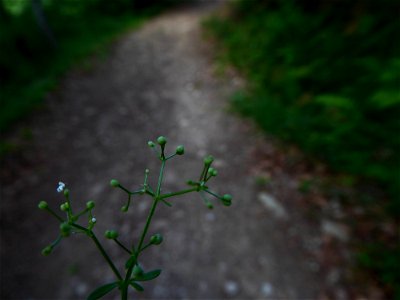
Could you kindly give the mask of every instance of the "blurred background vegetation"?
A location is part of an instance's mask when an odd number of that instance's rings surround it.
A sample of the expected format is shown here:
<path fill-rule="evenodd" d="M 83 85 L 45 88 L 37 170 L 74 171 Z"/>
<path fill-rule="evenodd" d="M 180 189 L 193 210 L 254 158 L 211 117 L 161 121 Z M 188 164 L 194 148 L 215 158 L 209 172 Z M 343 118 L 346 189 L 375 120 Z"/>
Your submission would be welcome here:
<path fill-rule="evenodd" d="M 358 187 L 357 204 L 367 206 L 373 203 L 382 207 L 379 217 L 372 215 L 378 223 L 387 218 L 396 224 L 397 234 L 393 239 L 374 232 L 368 241 L 356 247 L 358 266 L 374 274 L 383 285 L 400 299 L 400 279 L 398 269 L 400 265 L 399 228 L 400 202 L 400 82 L 399 3 L 393 0 L 372 1 L 364 0 L 346 1 L 285 0 L 253 1 L 231 2 L 231 9 L 224 15 L 208 20 L 206 25 L 223 47 L 220 57 L 221 62 L 234 65 L 247 78 L 248 86 L 233 97 L 233 104 L 238 111 L 256 120 L 262 128 L 286 141 L 299 145 L 310 156 L 327 162 L 333 171 L 346 174 L 347 184 Z M 56 88 L 60 76 L 79 63 L 91 63 L 85 59 L 90 54 L 104 54 L 110 41 L 125 31 L 138 25 L 164 8 L 181 2 L 174 0 L 0 0 L 0 131 L 5 132 L 19 119 L 25 116 L 42 102 L 47 91 Z M 375 187 L 384 193 L 373 193 Z M 1 144 L 0 153 L 6 145 Z"/>
<path fill-rule="evenodd" d="M 123 32 L 138 25 L 146 19 L 166 7 L 174 4 L 174 0 L 77 0 L 0 0 L 0 100 L 0 130 L 5 131 L 17 120 L 24 116 L 41 103 L 46 92 L 56 87 L 58 78 L 72 67 L 80 62 L 88 64 L 89 60 L 82 61 L 90 54 L 104 54 L 110 41 Z M 84 68 L 90 68 L 90 65 L 83 65 Z"/>
<path fill-rule="evenodd" d="M 370 202 L 378 203 L 383 208 L 384 219 L 392 219 L 397 229 L 396 237 L 388 241 L 376 236 L 359 247 L 358 260 L 359 266 L 374 273 L 384 285 L 400 299 L 400 279 L 398 269 L 400 265 L 399 228 L 398 217 L 400 213 L 400 68 L 399 17 L 400 7 L 398 2 L 390 0 L 376 1 L 350 1 L 342 0 L 328 1 L 292 0 L 247 1 L 236 1 L 229 11 L 222 16 L 212 18 L 205 23 L 223 49 L 219 58 L 222 63 L 232 64 L 248 79 L 248 86 L 245 91 L 238 92 L 232 99 L 236 109 L 255 120 L 263 129 L 299 146 L 311 156 L 327 162 L 333 170 L 346 174 L 350 185 L 357 185 L 368 188 L 359 190 L 358 201 L 365 206 Z M 384 199 L 369 193 L 371 186 L 378 188 L 386 194 Z"/>

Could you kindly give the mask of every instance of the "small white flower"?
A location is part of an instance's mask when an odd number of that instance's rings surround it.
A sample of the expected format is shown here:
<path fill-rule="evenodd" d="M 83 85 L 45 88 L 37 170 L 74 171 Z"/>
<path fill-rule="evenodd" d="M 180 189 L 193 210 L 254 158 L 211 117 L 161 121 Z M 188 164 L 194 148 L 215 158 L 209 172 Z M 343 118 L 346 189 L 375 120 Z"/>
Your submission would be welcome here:
<path fill-rule="evenodd" d="M 65 187 L 65 184 L 62 182 L 57 183 L 59 184 L 58 189 L 57 187 L 57 192 L 59 192 L 59 193 L 63 191 Z"/>
<path fill-rule="evenodd" d="M 97 219 L 96 221 L 96 218 L 93 217 L 91 220 L 92 223 L 96 223 Z"/>

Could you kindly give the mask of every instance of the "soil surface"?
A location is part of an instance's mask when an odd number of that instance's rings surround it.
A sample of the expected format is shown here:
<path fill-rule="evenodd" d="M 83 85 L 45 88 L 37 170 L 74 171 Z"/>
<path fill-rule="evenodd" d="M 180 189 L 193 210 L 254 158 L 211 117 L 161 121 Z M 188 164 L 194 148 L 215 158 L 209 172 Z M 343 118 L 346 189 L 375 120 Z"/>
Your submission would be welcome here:
<path fill-rule="evenodd" d="M 346 232 L 340 226 L 303 214 L 300 208 L 302 194 L 299 190 L 299 179 L 294 171 L 295 159 L 289 162 L 277 149 L 272 140 L 262 135 L 249 123 L 229 112 L 229 98 L 242 82 L 237 76 L 216 76 L 213 44 L 203 38 L 200 21 L 215 9 L 215 1 L 199 5 L 193 5 L 165 13 L 122 38 L 114 46 L 108 58 L 97 62 L 91 70 L 71 72 L 62 82 L 59 88 L 48 96 L 45 109 L 33 116 L 9 137 L 20 147 L 3 159 L 1 177 L 1 299 L 82 299 L 97 286 L 114 280 L 113 274 L 90 240 L 81 234 L 65 238 L 49 257 L 43 257 L 40 250 L 57 238 L 59 225 L 55 219 L 37 208 L 38 200 L 46 200 L 56 211 L 64 198 L 56 192 L 58 181 L 66 182 L 74 206 L 81 209 L 89 199 L 96 202 L 94 213 L 97 220 L 95 231 L 121 270 L 128 255 L 102 236 L 105 229 L 119 229 L 122 242 L 129 243 L 140 234 L 151 204 L 150 198 L 136 196 L 128 213 L 119 211 L 126 202 L 126 194 L 109 186 L 110 179 L 115 178 L 131 189 L 139 188 L 143 181 L 145 167 L 150 169 L 150 182 L 154 185 L 161 165 L 146 143 L 162 134 L 168 138 L 167 152 L 173 153 L 177 145 L 184 144 L 186 154 L 168 161 L 163 191 L 174 191 L 184 188 L 186 180 L 198 178 L 206 154 L 214 155 L 218 176 L 208 185 L 219 194 L 230 193 L 234 196 L 232 207 L 226 207 L 214 200 L 214 210 L 208 210 L 197 193 L 172 199 L 173 207 L 158 206 L 148 234 L 161 233 L 165 241 L 159 246 L 150 248 L 140 259 L 145 270 L 160 268 L 164 271 L 156 280 L 144 284 L 144 293 L 132 292 L 132 299 L 324 299 L 334 286 L 333 297 L 346 299 L 346 291 L 340 288 L 341 270 L 324 268 L 321 261 L 326 240 L 346 238 Z M 261 158 L 268 157 L 269 164 L 260 165 Z M 108 298 L 119 299 L 115 290 Z M 24 128 L 31 128 L 30 134 L 22 134 Z M 276 171 L 264 173 L 270 167 Z"/>

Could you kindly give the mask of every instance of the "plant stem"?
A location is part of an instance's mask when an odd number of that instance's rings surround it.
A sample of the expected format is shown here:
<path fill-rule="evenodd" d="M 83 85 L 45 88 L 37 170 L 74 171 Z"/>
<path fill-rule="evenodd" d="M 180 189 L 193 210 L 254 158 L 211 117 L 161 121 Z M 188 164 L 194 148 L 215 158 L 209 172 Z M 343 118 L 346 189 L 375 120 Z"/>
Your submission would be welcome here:
<path fill-rule="evenodd" d="M 168 193 L 160 196 L 160 197 L 158 198 L 163 199 L 171 197 L 180 195 L 188 193 L 195 191 L 197 191 L 197 187 L 195 188 L 193 188 L 180 191 L 171 193 Z"/>
<path fill-rule="evenodd" d="M 48 207 L 47 206 L 46 211 L 47 211 L 61 222 L 64 222 L 64 219 L 62 218 L 56 213 L 51 209 Z"/>
<path fill-rule="evenodd" d="M 122 281 L 122 277 L 117 269 L 104 249 L 97 238 L 93 231 L 89 230 L 89 235 L 93 240 L 103 256 L 106 260 L 116 276 L 117 276 L 118 279 Z"/>
<path fill-rule="evenodd" d="M 121 242 L 116 239 L 113 240 L 120 246 L 120 247 L 131 255 L 132 253 L 129 249 L 124 246 Z"/>
<path fill-rule="evenodd" d="M 210 194 L 219 199 L 222 198 L 220 196 L 212 192 L 207 189 L 204 189 L 204 191 Z"/>
<path fill-rule="evenodd" d="M 128 293 L 129 281 L 131 277 L 134 266 L 137 262 L 137 260 L 141 252 L 141 248 L 143 244 L 146 235 L 153 216 L 158 202 L 161 190 L 161 186 L 164 172 L 165 164 L 165 159 L 163 158 L 162 160 L 156 193 L 156 194 L 153 198 L 153 202 L 147 218 L 146 223 L 141 235 L 139 243 L 137 248 L 137 252 L 133 254 L 136 258 L 136 263 L 132 264 L 129 268 L 126 273 L 125 279 L 121 287 L 121 300 L 127 300 Z"/>
<path fill-rule="evenodd" d="M 75 223 L 71 223 L 72 226 L 84 231 L 94 242 L 97 247 L 102 255 L 105 259 L 114 273 L 118 279 L 122 281 L 122 277 L 117 269 L 104 249 L 93 231 L 86 228 Z"/>

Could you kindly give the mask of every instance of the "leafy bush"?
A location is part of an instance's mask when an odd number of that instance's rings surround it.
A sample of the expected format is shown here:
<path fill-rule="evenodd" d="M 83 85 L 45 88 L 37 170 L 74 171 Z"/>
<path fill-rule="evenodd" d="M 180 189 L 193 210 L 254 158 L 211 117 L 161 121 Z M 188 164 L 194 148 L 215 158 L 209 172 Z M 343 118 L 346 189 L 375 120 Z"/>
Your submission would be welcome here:
<path fill-rule="evenodd" d="M 5 130 L 17 119 L 29 113 L 33 107 L 41 102 L 45 93 L 56 85 L 58 78 L 67 70 L 91 54 L 104 52 L 108 43 L 118 34 L 137 25 L 147 18 L 166 6 L 174 4 L 173 0 L 164 1 L 160 0 L 148 1 L 146 5 L 137 0 L 89 0 L 85 1 L 73 0 L 20 1 L 0 0 L 0 63 L 0 95 L 1 99 L 0 112 L 0 130 Z M 34 12 L 34 3 L 43 11 L 45 30 Z"/>
<path fill-rule="evenodd" d="M 308 1 L 272 0 L 268 1 L 237 1 L 225 17 L 209 19 L 205 24 L 223 45 L 224 49 L 220 58 L 224 62 L 231 63 L 248 78 L 248 88 L 244 91 L 237 92 L 233 99 L 234 106 L 244 114 L 255 119 L 262 128 L 302 147 L 306 152 L 329 163 L 333 170 L 354 175 L 360 181 L 371 183 L 385 190 L 391 199 L 389 204 L 375 197 L 374 201 L 386 206 L 388 219 L 395 219 L 400 214 L 400 83 L 399 79 L 400 61 L 400 44 L 396 38 L 400 29 L 398 18 L 398 5 L 393 1 Z M 361 246 L 359 256 L 360 265 L 378 275 L 380 282 L 400 297 L 400 289 L 395 285 L 399 246 L 397 237 L 397 245 L 380 244 L 377 238 L 369 247 Z M 366 205 L 360 200 L 358 205 Z"/>
<path fill-rule="evenodd" d="M 396 20 L 396 5 L 391 0 L 384 3 L 339 1 L 323 2 L 318 6 L 313 6 L 307 1 L 270 1 L 266 2 L 242 1 L 237 3 L 231 15 L 225 20 L 213 19 L 207 23 L 227 49 L 224 58 L 231 62 L 249 78 L 250 91 L 238 93 L 234 98 L 236 107 L 246 114 L 255 118 L 264 129 L 300 145 L 307 151 L 327 161 L 335 169 L 375 180 L 385 185 L 396 196 L 399 191 L 399 172 L 400 160 L 397 154 L 400 149 L 400 99 L 398 71 L 400 67 L 400 46 L 394 37 L 399 31 L 399 24 Z M 393 203 L 391 209 L 395 208 L 395 213 L 400 213 L 400 202 Z"/>

